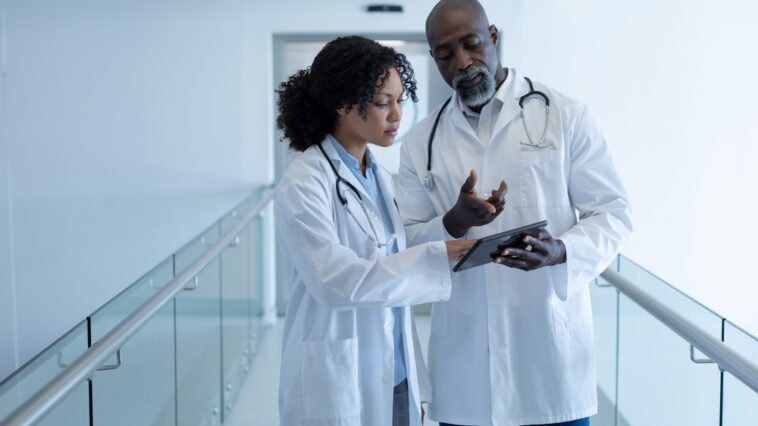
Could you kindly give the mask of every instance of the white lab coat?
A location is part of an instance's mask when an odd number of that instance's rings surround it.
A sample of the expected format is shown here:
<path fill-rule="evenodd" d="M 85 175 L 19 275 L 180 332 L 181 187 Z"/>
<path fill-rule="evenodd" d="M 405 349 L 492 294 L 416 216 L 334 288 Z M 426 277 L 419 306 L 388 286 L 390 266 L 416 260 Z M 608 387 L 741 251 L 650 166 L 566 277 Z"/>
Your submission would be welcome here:
<path fill-rule="evenodd" d="M 490 143 L 481 143 L 464 116 L 455 96 L 442 115 L 433 145 L 432 168 L 437 190 L 427 191 L 422 180 L 426 170 L 428 137 L 439 107 L 403 137 L 397 202 L 406 224 L 408 246 L 449 237 L 442 226 L 442 216 L 453 206 L 470 169 L 478 170 L 477 194 L 487 193 L 505 179 L 508 185 L 505 209 L 491 224 L 470 229 L 465 238 L 477 238 L 545 219 L 549 220 L 547 230 L 566 245 L 567 263 L 527 272 L 491 264 L 454 274 L 451 300 L 433 305 L 428 361 L 433 388 L 433 401 L 428 412 L 433 420 L 466 425 L 514 425 L 555 423 L 588 416 L 597 412 L 592 322 L 588 283 L 608 265 L 631 230 L 629 203 L 604 138 L 583 105 L 538 83 L 535 88 L 545 92 L 552 102 L 546 142 L 554 141 L 556 146 L 540 149 L 519 144 L 528 140 L 520 119 L 517 98 L 530 90 L 522 76 L 512 69 L 496 95 L 505 102 L 494 124 Z M 545 115 L 543 102 L 535 99 L 539 107 L 527 109 L 527 124 L 536 143 L 541 134 Z"/>
<path fill-rule="evenodd" d="M 312 146 L 290 163 L 279 185 L 275 202 L 275 221 L 290 288 L 284 330 L 280 385 L 280 416 L 282 425 L 341 425 L 384 426 L 392 424 L 394 355 L 392 307 L 403 306 L 403 337 L 409 389 L 410 425 L 420 425 L 420 403 L 430 399 L 430 384 L 424 368 L 411 311 L 408 305 L 446 300 L 451 292 L 450 268 L 445 243 L 440 241 L 419 245 L 407 251 L 402 221 L 395 206 L 391 176 L 379 166 L 377 176 L 391 215 L 401 253 L 385 257 L 386 248 L 377 248 L 351 217 L 336 195 L 336 177 L 317 146 Z M 344 183 L 340 186 L 348 201 L 348 208 L 370 233 L 369 219 L 378 233 L 380 242 L 387 241 L 379 211 L 359 182 L 342 162 L 331 141 L 327 139 L 321 144 L 342 177 L 354 185 L 361 192 L 368 214 L 364 214 L 356 198 Z"/>

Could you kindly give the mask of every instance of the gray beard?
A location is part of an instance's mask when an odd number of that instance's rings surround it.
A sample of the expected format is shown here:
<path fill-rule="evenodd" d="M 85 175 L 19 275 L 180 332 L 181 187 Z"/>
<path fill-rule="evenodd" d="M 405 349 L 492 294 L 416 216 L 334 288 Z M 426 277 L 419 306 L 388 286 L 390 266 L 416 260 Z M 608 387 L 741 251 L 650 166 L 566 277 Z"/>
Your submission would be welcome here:
<path fill-rule="evenodd" d="M 485 104 L 495 95 L 496 83 L 494 78 L 485 66 L 478 65 L 472 65 L 455 76 L 452 81 L 453 87 L 464 104 L 471 108 L 479 107 Z M 464 87 L 459 85 L 461 81 L 473 79 L 479 74 L 483 75 L 481 81 L 472 87 Z"/>

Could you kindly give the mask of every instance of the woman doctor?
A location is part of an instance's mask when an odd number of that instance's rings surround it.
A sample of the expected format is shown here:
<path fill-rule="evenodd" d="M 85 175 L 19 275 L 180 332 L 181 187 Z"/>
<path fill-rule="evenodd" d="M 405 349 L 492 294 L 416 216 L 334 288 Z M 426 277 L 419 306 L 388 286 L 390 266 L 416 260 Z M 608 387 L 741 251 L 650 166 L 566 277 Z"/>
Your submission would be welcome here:
<path fill-rule="evenodd" d="M 288 272 L 290 291 L 285 322 L 280 380 L 280 416 L 282 425 L 419 425 L 422 421 L 421 402 L 430 400 L 430 387 L 419 348 L 410 305 L 445 300 L 451 294 L 450 262 L 464 254 L 473 241 L 437 241 L 406 249 L 405 233 L 394 198 L 391 176 L 376 163 L 367 145 L 392 146 L 402 116 L 402 103 L 406 96 L 416 100 L 414 74 L 404 55 L 366 38 L 353 36 L 334 39 L 319 52 L 310 68 L 296 73 L 278 89 L 280 114 L 277 121 L 292 149 L 298 151 L 279 184 L 275 205 L 277 232 Z"/>

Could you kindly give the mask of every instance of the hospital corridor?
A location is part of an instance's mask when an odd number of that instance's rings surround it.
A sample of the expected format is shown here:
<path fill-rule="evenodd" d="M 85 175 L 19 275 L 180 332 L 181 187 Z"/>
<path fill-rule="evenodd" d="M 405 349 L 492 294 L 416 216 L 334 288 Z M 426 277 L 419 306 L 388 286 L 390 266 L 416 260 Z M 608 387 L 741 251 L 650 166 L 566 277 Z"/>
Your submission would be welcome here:
<path fill-rule="evenodd" d="M 758 319 L 754 212 L 758 210 L 758 52 L 758 2 L 739 0 L 719 3 L 696 0 L 613 2 L 598 0 L 278 0 L 0 0 L 0 426 L 420 426 L 484 426 L 748 426 L 758 424 Z"/>

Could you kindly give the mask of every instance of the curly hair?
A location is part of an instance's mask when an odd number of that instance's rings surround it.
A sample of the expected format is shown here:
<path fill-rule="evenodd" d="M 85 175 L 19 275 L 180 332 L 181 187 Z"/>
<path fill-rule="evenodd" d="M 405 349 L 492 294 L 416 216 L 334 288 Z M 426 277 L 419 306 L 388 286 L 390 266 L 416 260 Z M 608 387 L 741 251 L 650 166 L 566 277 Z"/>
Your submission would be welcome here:
<path fill-rule="evenodd" d="M 290 148 L 302 151 L 319 142 L 334 130 L 338 115 L 336 111 L 344 107 L 348 113 L 355 105 L 362 119 L 366 120 L 367 103 L 372 102 L 376 89 L 383 87 L 390 75 L 390 69 L 395 68 L 400 76 L 406 95 L 417 103 L 416 84 L 413 70 L 405 55 L 397 52 L 393 49 L 361 36 L 347 36 L 332 40 L 320 51 L 309 68 L 297 71 L 277 88 L 279 114 L 277 118 L 277 126 L 284 131 L 284 138 L 288 139 Z"/>

